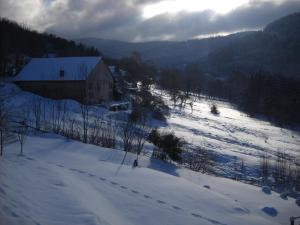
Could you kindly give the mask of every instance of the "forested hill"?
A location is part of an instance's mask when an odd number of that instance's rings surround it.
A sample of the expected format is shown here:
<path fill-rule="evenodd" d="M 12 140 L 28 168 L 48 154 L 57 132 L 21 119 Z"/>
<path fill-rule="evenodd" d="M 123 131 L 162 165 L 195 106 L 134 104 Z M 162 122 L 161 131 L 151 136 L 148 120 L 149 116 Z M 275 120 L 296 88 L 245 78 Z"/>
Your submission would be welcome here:
<path fill-rule="evenodd" d="M 279 19 L 269 24 L 262 31 L 254 31 L 242 32 L 225 36 L 196 40 L 191 40 L 178 42 L 166 41 L 161 41 L 138 43 L 131 43 L 93 38 L 81 39 L 79 41 L 98 48 L 102 51 L 104 55 L 116 58 L 121 58 L 129 55 L 134 51 L 139 52 L 143 59 L 151 61 L 157 66 L 164 68 L 175 67 L 179 69 L 183 69 L 190 64 L 195 64 L 199 71 L 216 76 L 230 75 L 237 72 L 250 73 L 255 73 L 261 71 L 265 71 L 271 73 L 299 77 L 300 65 L 300 13 L 295 13 Z"/>
<path fill-rule="evenodd" d="M 272 73 L 293 76 L 299 78 L 300 64 L 300 13 L 294 13 L 273 22 L 266 26 L 264 30 L 251 33 L 236 40 L 231 43 L 213 51 L 206 57 L 196 61 L 200 69 L 218 75 L 234 73 L 238 71 L 249 73 L 254 73 L 260 71 L 264 71 Z"/>
<path fill-rule="evenodd" d="M 24 63 L 28 57 L 37 57 L 58 56 L 83 56 L 87 55 L 91 56 L 100 54 L 98 50 L 92 47 L 87 47 L 80 43 L 76 44 L 74 41 L 70 41 L 56 36 L 51 34 L 44 33 L 40 33 L 29 28 L 25 26 L 9 20 L 5 18 L 0 18 L 0 32 L 1 36 L 0 41 L 0 76 L 11 74 L 14 67 L 16 73 Z"/>

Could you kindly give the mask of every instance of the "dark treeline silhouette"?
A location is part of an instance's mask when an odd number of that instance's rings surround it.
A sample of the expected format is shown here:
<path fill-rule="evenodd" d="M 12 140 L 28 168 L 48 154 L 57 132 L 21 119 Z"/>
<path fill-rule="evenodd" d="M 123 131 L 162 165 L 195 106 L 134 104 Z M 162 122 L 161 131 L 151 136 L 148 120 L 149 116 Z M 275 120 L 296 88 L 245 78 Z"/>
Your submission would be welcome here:
<path fill-rule="evenodd" d="M 243 109 L 252 114 L 261 114 L 266 115 L 269 119 L 273 120 L 274 119 L 281 124 L 290 123 L 295 123 L 300 125 L 300 81 L 293 78 L 289 78 L 277 76 L 272 76 L 264 75 L 259 73 L 254 75 L 250 76 L 247 81 L 248 85 L 244 92 L 242 100 L 240 103 L 240 105 Z"/>
<path fill-rule="evenodd" d="M 253 74 L 247 74 L 237 73 L 228 77 L 216 78 L 190 67 L 187 67 L 185 71 L 172 70 L 170 69 L 162 71 L 160 75 L 159 82 L 162 88 L 168 90 L 174 100 L 175 99 L 172 95 L 178 95 L 184 93 L 188 96 L 192 93 L 203 94 L 209 97 L 225 99 L 236 105 L 242 110 L 252 116 L 264 116 L 269 120 L 280 125 L 290 125 L 295 128 L 300 128 L 300 80 L 294 77 L 288 77 L 280 75 L 269 74 L 261 71 Z"/>
<path fill-rule="evenodd" d="M 29 57 L 40 57 L 55 56 L 59 57 L 68 56 L 92 56 L 100 54 L 98 50 L 93 47 L 86 47 L 82 44 L 77 44 L 73 41 L 69 41 L 65 39 L 56 36 L 52 34 L 42 33 L 37 32 L 32 30 L 24 25 L 22 25 L 4 18 L 0 18 L 0 31 L 1 35 L 0 42 L 0 76 L 12 74 L 18 72 Z"/>

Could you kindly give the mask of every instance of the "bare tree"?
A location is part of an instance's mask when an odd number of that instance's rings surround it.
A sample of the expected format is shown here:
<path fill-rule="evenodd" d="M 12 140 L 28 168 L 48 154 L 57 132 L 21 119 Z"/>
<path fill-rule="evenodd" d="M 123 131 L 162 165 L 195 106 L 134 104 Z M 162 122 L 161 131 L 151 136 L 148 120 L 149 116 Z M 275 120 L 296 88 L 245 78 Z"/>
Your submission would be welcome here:
<path fill-rule="evenodd" d="M 6 107 L 4 103 L 4 99 L 0 96 L 0 156 L 4 155 L 3 154 L 3 150 L 4 134 L 7 127 L 7 111 Z"/>
<path fill-rule="evenodd" d="M 53 101 L 55 102 L 51 103 L 51 113 L 50 117 L 51 121 L 51 127 L 53 132 L 58 133 L 61 131 L 62 115 L 62 105 L 60 101 Z"/>
<path fill-rule="evenodd" d="M 82 121 L 83 135 L 83 142 L 86 143 L 87 143 L 88 139 L 88 132 L 89 116 L 90 106 L 85 104 L 81 104 L 80 108 L 81 108 Z"/>
<path fill-rule="evenodd" d="M 100 133 L 102 128 L 102 124 L 103 122 L 101 117 L 97 115 L 93 120 L 90 127 L 89 138 L 89 143 L 96 145 L 100 145 L 101 141 L 100 140 Z"/>
<path fill-rule="evenodd" d="M 18 140 L 20 143 L 20 154 L 22 157 L 23 153 L 23 146 L 26 140 L 28 132 L 28 126 L 25 119 L 24 120 L 20 122 L 20 124 L 16 126 L 16 131 Z"/>
<path fill-rule="evenodd" d="M 148 127 L 146 123 L 147 121 L 147 116 L 146 114 L 142 114 L 142 115 L 137 121 L 135 125 L 133 141 L 133 143 L 136 153 L 136 167 L 138 164 L 138 158 L 140 154 L 143 149 L 145 143 L 148 137 L 150 132 L 150 128 Z"/>
<path fill-rule="evenodd" d="M 35 128 L 39 130 L 41 127 L 42 111 L 42 103 L 41 99 L 35 96 L 34 96 L 31 101 L 31 107 L 34 120 L 35 126 Z"/>
<path fill-rule="evenodd" d="M 122 123 L 121 130 L 121 134 L 120 134 L 122 141 L 123 145 L 123 149 L 125 152 L 125 154 L 121 163 L 122 165 L 124 162 L 128 152 L 132 150 L 134 137 L 135 127 L 134 121 L 132 121 L 129 117 L 128 119 L 123 125 Z"/>
<path fill-rule="evenodd" d="M 61 116 L 62 124 L 62 128 L 61 130 L 64 135 L 66 127 L 67 116 L 68 118 L 68 113 L 67 102 L 65 101 L 63 101 L 62 110 L 62 118 Z"/>
<path fill-rule="evenodd" d="M 83 135 L 82 139 L 84 143 L 87 143 L 88 141 L 88 132 L 90 108 L 89 104 L 91 99 L 90 92 L 91 91 L 89 86 L 93 86 L 93 82 L 92 84 L 88 79 L 88 73 L 86 65 L 82 64 L 81 64 L 78 71 L 78 75 L 80 79 L 85 79 L 85 86 L 83 87 L 81 95 L 82 95 L 83 104 L 80 105 L 82 118 L 82 123 Z"/>

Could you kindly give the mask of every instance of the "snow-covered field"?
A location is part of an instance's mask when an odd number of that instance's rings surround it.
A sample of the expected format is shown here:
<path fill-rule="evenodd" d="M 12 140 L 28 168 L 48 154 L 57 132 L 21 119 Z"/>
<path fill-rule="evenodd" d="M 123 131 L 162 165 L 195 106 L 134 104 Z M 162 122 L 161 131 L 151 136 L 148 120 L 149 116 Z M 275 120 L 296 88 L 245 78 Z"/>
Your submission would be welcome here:
<path fill-rule="evenodd" d="M 261 188 L 228 179 L 202 174 L 151 159 L 147 155 L 141 156 L 139 168 L 131 168 L 135 156 L 129 153 L 123 166 L 119 166 L 124 156 L 124 151 L 103 148 L 69 140 L 55 134 L 30 134 L 25 143 L 23 157 L 18 156 L 20 146 L 18 142 L 11 143 L 5 146 L 4 157 L 0 157 L 0 225 L 29 224 L 39 225 L 102 224 L 124 225 L 129 224 L 178 224 L 182 225 L 203 224 L 251 224 L 255 225 L 282 224 L 289 224 L 289 216 L 299 216 L 300 209 L 293 198 L 282 199 L 278 193 L 265 194 Z M 236 159 L 243 159 L 249 168 L 257 167 L 261 155 L 265 152 L 274 159 L 277 151 L 284 151 L 293 161 L 300 158 L 300 133 L 279 128 L 269 123 L 248 117 L 224 102 L 217 102 L 220 116 L 211 115 L 208 100 L 194 102 L 193 112 L 188 108 L 181 110 L 171 108 L 171 115 L 166 124 L 156 123 L 160 128 L 174 130 L 177 135 L 184 138 L 192 147 L 200 146 L 211 151 L 216 155 L 220 174 L 226 176 L 232 174 L 233 164 Z M 19 90 L 14 85 L 5 85 L 6 93 L 11 95 L 7 102 L 10 108 L 17 111 L 23 104 L 28 104 L 33 95 Z M 115 118 L 123 115 L 102 108 L 94 108 L 91 113 L 104 115 L 104 119 Z M 76 117 L 80 118 L 80 106 L 74 101 L 67 101 Z M 151 144 L 146 144 L 147 151 L 151 151 Z"/>
<path fill-rule="evenodd" d="M 188 106 L 181 110 L 178 107 L 174 108 L 171 107 L 171 115 L 167 120 L 167 125 L 162 129 L 173 130 L 179 137 L 183 137 L 192 147 L 196 148 L 199 146 L 208 150 L 214 154 L 216 159 L 219 174 L 229 177 L 233 175 L 233 164 L 238 160 L 243 160 L 248 170 L 249 177 L 259 175 L 256 170 L 260 162 L 260 158 L 265 155 L 271 159 L 275 160 L 278 152 L 284 153 L 288 159 L 296 163 L 300 164 L 300 133 L 298 132 L 278 127 L 266 121 L 252 118 L 236 109 L 228 103 L 220 101 L 208 100 L 203 98 L 202 100 L 193 101 L 193 110 Z M 220 113 L 219 115 L 215 115 L 210 112 L 210 107 L 212 103 L 216 104 Z M 165 99 L 171 106 L 172 104 L 165 95 Z"/>
<path fill-rule="evenodd" d="M 289 217 L 300 213 L 294 199 L 283 200 L 277 193 L 265 194 L 260 188 L 223 178 L 209 176 L 176 167 L 142 157 L 140 168 L 132 168 L 133 155 L 128 155 L 125 165 L 120 168 L 120 163 L 124 154 L 122 151 L 103 148 L 68 140 L 57 135 L 46 134 L 28 137 L 25 147 L 25 157 L 18 156 L 19 146 L 17 142 L 6 146 L 6 152 L 0 163 L 0 225 L 23 224 L 49 224 L 53 225 L 60 224 L 112 224 L 116 225 L 137 224 L 173 224 L 210 224 L 265 224 L 288 224 Z"/>

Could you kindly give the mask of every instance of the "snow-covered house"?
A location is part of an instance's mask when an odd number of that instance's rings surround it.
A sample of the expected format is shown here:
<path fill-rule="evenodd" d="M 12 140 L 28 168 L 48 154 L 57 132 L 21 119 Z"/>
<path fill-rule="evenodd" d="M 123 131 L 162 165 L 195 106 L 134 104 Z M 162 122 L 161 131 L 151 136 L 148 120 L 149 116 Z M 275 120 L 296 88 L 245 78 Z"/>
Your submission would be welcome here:
<path fill-rule="evenodd" d="M 25 90 L 30 91 L 43 96 L 56 99 L 74 99 L 84 103 L 95 104 L 112 100 L 114 81 L 112 75 L 104 63 L 101 57 L 64 57 L 62 58 L 33 58 L 20 72 L 14 79 L 15 83 Z"/>

